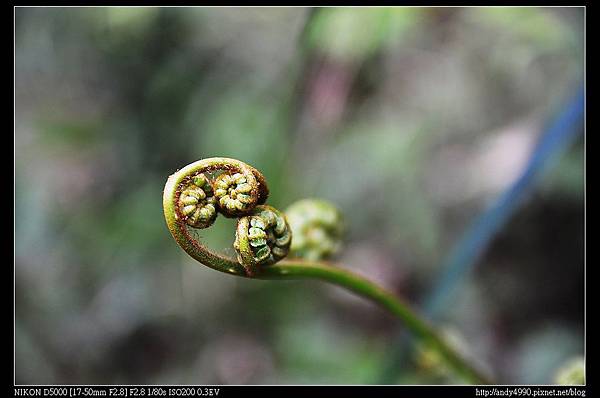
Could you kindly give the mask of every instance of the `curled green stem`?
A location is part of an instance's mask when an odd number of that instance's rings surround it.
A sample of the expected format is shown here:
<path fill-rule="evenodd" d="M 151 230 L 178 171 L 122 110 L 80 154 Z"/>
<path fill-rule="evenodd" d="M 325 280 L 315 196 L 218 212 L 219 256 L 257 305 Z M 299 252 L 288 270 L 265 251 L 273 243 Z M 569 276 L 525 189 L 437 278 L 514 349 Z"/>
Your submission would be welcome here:
<path fill-rule="evenodd" d="M 246 268 L 235 259 L 215 252 L 211 250 L 196 239 L 189 230 L 188 219 L 184 211 L 185 207 L 180 206 L 180 198 L 185 191 L 198 176 L 212 173 L 223 172 L 242 175 L 251 188 L 246 194 L 251 198 L 248 204 L 249 208 L 265 202 L 268 195 L 268 189 L 264 177 L 255 169 L 245 163 L 238 160 L 229 158 L 215 157 L 200 160 L 182 168 L 168 178 L 163 194 L 163 211 L 168 228 L 175 240 L 182 249 L 192 257 L 201 263 L 216 270 L 235 275 L 246 276 Z M 227 216 L 231 216 L 233 212 L 229 209 L 219 209 Z M 234 214 L 238 209 L 233 209 Z"/>
<path fill-rule="evenodd" d="M 169 177 L 163 195 L 163 206 L 166 223 L 177 244 L 194 259 L 211 268 L 228 274 L 250 278 L 278 280 L 316 279 L 342 287 L 378 304 L 402 320 L 410 331 L 442 356 L 455 372 L 473 384 L 489 384 L 488 380 L 440 336 L 436 330 L 403 300 L 363 277 L 324 261 L 296 260 L 280 260 L 287 252 L 290 237 L 285 235 L 278 211 L 270 206 L 260 206 L 267 200 L 268 190 L 264 177 L 254 168 L 238 160 L 226 158 L 210 158 L 195 162 L 181 169 Z M 185 206 L 211 205 L 215 202 L 200 202 L 213 193 L 205 185 L 204 176 L 220 172 L 228 173 L 232 178 L 218 177 L 219 211 L 227 217 L 238 217 L 238 229 L 243 233 L 236 241 L 239 258 L 234 258 L 212 251 L 196 239 L 189 230 L 190 225 L 199 228 L 208 227 L 212 221 L 207 215 L 206 221 L 200 214 L 190 222 L 189 215 L 196 210 Z M 262 249 L 266 251 L 267 243 L 271 243 L 269 255 L 262 256 Z M 270 259 L 264 264 L 259 264 L 263 257 Z M 265 231 L 265 239 L 256 228 Z M 245 257 L 252 257 L 249 263 L 245 263 Z M 266 222 L 256 217 L 269 218 Z M 199 188 L 205 189 L 203 193 L 199 193 Z M 270 241 L 270 230 L 274 235 Z M 282 254 L 277 256 L 278 250 L 282 250 Z"/>

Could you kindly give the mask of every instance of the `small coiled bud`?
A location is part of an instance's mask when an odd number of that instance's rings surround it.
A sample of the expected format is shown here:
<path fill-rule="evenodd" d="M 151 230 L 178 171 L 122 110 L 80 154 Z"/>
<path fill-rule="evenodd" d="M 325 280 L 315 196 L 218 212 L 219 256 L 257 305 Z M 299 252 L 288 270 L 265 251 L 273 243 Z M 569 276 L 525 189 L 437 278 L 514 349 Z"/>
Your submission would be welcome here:
<path fill-rule="evenodd" d="M 291 246 L 291 252 L 295 256 L 311 260 L 317 260 L 326 259 L 338 252 L 341 247 L 343 232 L 344 232 L 343 219 L 340 211 L 331 203 L 327 201 L 319 199 L 305 199 L 296 202 L 289 206 L 285 213 L 294 235 L 294 240 Z"/>
<path fill-rule="evenodd" d="M 228 217 L 235 217 L 241 215 L 250 210 L 257 200 L 256 196 L 253 192 L 254 188 L 247 180 L 246 176 L 240 173 L 231 174 L 227 173 L 223 173 L 216 178 L 214 182 L 215 194 L 219 204 L 221 212 Z"/>
<path fill-rule="evenodd" d="M 566 363 L 557 371 L 554 379 L 557 384 L 564 385 L 585 385 L 585 362 L 583 357 L 577 357 L 570 360 Z"/>
<path fill-rule="evenodd" d="M 204 174 L 200 173 L 190 178 L 189 184 L 182 191 L 179 197 L 178 202 L 181 214 L 188 225 L 195 228 L 206 228 L 212 225 L 217 217 L 216 204 L 216 199 L 213 193 L 213 189 L 208 179 Z"/>
<path fill-rule="evenodd" d="M 242 264 L 250 275 L 254 274 L 258 271 L 258 267 L 273 264 L 283 258 L 288 254 L 292 238 L 291 230 L 285 216 L 279 211 L 271 206 L 263 205 L 259 205 L 254 208 L 250 215 L 240 218 L 238 222 L 234 247 L 237 251 L 239 264 Z"/>

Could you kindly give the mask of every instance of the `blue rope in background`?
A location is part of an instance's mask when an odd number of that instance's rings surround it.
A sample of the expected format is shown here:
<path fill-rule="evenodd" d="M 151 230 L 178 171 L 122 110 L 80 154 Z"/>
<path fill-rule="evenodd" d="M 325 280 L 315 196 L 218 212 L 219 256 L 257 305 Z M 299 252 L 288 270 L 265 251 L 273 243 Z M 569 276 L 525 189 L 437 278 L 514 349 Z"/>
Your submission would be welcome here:
<path fill-rule="evenodd" d="M 527 164 L 519 178 L 489 207 L 477 218 L 443 263 L 442 269 L 443 273 L 434 286 L 431 295 L 425 300 L 424 313 L 433 319 L 444 309 L 444 304 L 449 303 L 451 294 L 466 278 L 495 235 L 506 223 L 535 183 L 536 179 L 552 160 L 565 151 L 576 137 L 583 132 L 582 128 L 584 112 L 584 89 L 582 85 L 577 92 L 561 111 L 554 118 L 542 134 Z M 399 335 L 390 353 L 376 382 L 382 384 L 393 382 L 397 376 L 399 368 L 405 365 L 409 347 L 406 343 L 412 339 L 404 330 Z"/>
<path fill-rule="evenodd" d="M 566 106 L 555 118 L 543 133 L 524 170 L 517 180 L 489 207 L 479 216 L 459 241 L 444 262 L 442 268 L 443 273 L 435 284 L 431 294 L 424 303 L 424 311 L 431 319 L 435 318 L 449 301 L 450 296 L 469 274 L 495 235 L 507 222 L 534 185 L 541 173 L 553 159 L 566 150 L 576 137 L 583 132 L 584 102 L 584 89 L 582 85 Z"/>

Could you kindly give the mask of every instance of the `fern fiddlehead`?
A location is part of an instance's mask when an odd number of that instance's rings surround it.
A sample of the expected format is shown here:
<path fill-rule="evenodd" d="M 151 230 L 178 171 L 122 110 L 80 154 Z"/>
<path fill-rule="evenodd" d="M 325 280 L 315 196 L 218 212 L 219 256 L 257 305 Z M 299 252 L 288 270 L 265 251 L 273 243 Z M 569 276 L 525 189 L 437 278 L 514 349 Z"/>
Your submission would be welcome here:
<path fill-rule="evenodd" d="M 187 186 L 182 190 L 178 200 L 179 210 L 181 212 L 182 218 L 189 226 L 197 228 L 206 228 L 213 224 L 217 216 L 216 203 L 216 199 L 213 193 L 212 186 L 206 176 L 202 173 L 191 178 Z"/>
<path fill-rule="evenodd" d="M 341 248 L 344 226 L 341 212 L 330 202 L 320 199 L 314 199 L 310 198 L 297 201 L 284 210 L 294 235 L 294 239 L 291 246 L 291 254 L 297 257 L 304 258 L 310 260 L 322 260 L 327 259 L 336 254 Z"/>
<path fill-rule="evenodd" d="M 254 207 L 265 202 L 269 191 L 263 175 L 256 169 L 239 160 L 227 158 L 206 158 L 193 163 L 179 170 L 168 178 L 163 194 L 163 209 L 167 225 L 174 239 L 189 255 L 201 263 L 219 271 L 242 276 L 254 276 L 256 263 L 246 263 L 212 251 L 196 239 L 189 228 L 203 229 L 211 226 L 219 214 L 229 217 L 239 217 L 250 213 Z"/>
<path fill-rule="evenodd" d="M 317 250 L 298 250 L 296 254 L 305 257 L 289 260 L 284 259 L 294 241 L 294 232 L 283 213 L 265 204 L 269 192 L 265 178 L 258 170 L 236 159 L 216 157 L 199 160 L 177 171 L 168 178 L 163 194 L 163 210 L 168 229 L 179 246 L 194 259 L 207 266 L 222 272 L 239 276 L 264 279 L 290 280 L 295 279 L 319 279 L 350 290 L 380 305 L 402 320 L 408 329 L 439 353 L 452 369 L 466 380 L 476 384 L 485 384 L 488 380 L 448 344 L 429 323 L 412 310 L 407 303 L 369 280 L 328 262 L 316 260 L 334 254 L 341 233 L 337 211 L 321 203 L 319 212 L 324 213 L 326 222 L 315 222 L 313 217 L 307 225 L 315 225 L 329 231 L 330 237 L 319 232 L 308 247 L 312 247 L 321 240 L 333 239 L 328 245 Z M 238 258 L 233 258 L 211 250 L 196 239 L 190 228 L 209 228 L 219 214 L 238 218 L 234 246 Z M 294 220 L 296 211 L 292 206 L 290 212 Z"/>
<path fill-rule="evenodd" d="M 245 266 L 247 271 L 251 276 L 255 274 L 259 266 L 273 264 L 285 257 L 288 253 L 291 241 L 291 230 L 284 215 L 276 209 L 270 206 L 260 205 L 254 208 L 250 214 L 239 219 L 236 231 L 236 239 L 233 246 L 238 254 L 238 261 Z"/>

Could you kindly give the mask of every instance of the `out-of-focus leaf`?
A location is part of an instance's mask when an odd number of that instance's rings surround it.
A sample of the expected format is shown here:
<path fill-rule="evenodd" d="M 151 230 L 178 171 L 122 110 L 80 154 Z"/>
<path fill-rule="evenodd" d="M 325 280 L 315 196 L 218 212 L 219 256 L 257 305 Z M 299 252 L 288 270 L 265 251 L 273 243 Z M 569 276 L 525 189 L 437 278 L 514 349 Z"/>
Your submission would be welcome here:
<path fill-rule="evenodd" d="M 568 43 L 574 39 L 574 33 L 566 26 L 564 22 L 553 14 L 551 9 L 546 8 L 524 7 L 474 7 L 466 14 L 475 22 L 487 29 L 497 29 L 499 36 L 505 36 L 512 37 L 517 40 L 521 40 L 536 48 L 537 51 L 544 49 L 555 49 Z"/>
<path fill-rule="evenodd" d="M 414 8 L 326 8 L 318 10 L 310 25 L 307 40 L 309 46 L 316 48 L 332 56 L 343 60 L 360 61 L 372 55 L 385 46 L 395 44 L 401 40 L 420 24 L 424 9 Z"/>

